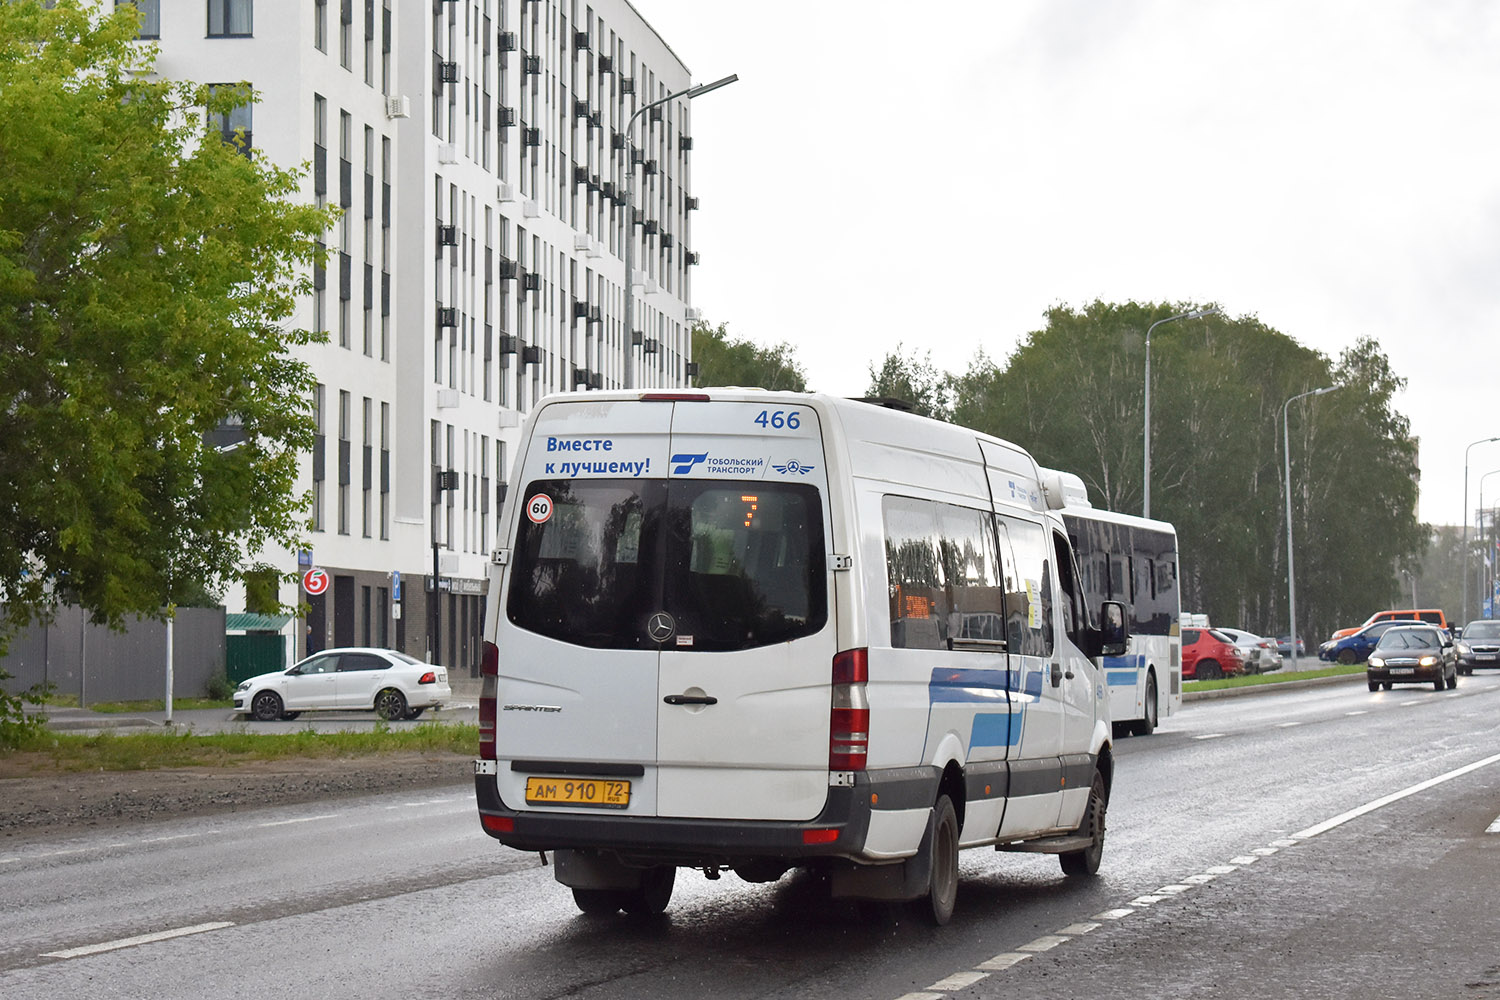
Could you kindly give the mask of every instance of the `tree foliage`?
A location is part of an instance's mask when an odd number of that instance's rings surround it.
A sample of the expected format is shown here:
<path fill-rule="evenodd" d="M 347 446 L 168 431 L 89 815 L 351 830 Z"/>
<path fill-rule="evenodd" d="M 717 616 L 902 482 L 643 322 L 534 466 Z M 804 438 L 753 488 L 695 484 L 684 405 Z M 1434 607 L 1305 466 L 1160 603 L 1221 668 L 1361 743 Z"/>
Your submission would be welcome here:
<path fill-rule="evenodd" d="M 223 585 L 245 552 L 270 543 L 293 545 L 302 525 L 294 490 L 297 454 L 312 445 L 311 372 L 293 353 L 314 336 L 287 327 L 331 216 L 299 200 L 299 173 L 279 168 L 221 140 L 216 119 L 250 95 L 154 78 L 155 49 L 134 42 L 136 10 L 124 4 L 107 15 L 79 0 L 0 2 L 0 409 L 6 427 L 0 437 L 0 634 L 46 615 L 60 601 L 78 603 L 97 620 L 119 625 L 127 614 L 152 614 L 198 587 Z M 244 443 L 224 451 L 207 444 L 204 435 L 225 425 L 239 425 Z"/>
<path fill-rule="evenodd" d="M 1213 620 L 1267 633 L 1286 629 L 1285 495 L 1283 491 L 1282 411 L 1290 397 L 1326 385 L 1340 391 L 1297 401 L 1288 406 L 1299 628 L 1307 638 L 1360 621 L 1389 602 L 1402 567 L 1411 565 L 1426 545 L 1425 530 L 1416 522 L 1416 448 L 1407 421 L 1391 404 L 1402 383 L 1374 341 L 1360 340 L 1335 362 L 1248 317 L 1212 316 L 1158 325 L 1152 337 L 1152 517 L 1173 522 L 1179 533 L 1183 609 L 1208 613 Z M 1143 503 L 1145 334 L 1153 322 L 1186 311 L 1177 304 L 1093 303 L 1080 311 L 1058 307 L 1047 312 L 1045 328 L 1028 334 L 1002 366 L 979 355 L 964 374 L 952 378 L 953 420 L 1021 443 L 1044 465 L 1081 475 L 1096 506 L 1139 515 Z"/>
<path fill-rule="evenodd" d="M 794 357 L 794 349 L 785 342 L 764 349 L 749 341 L 730 337 L 725 323 L 712 327 L 699 321 L 692 326 L 692 357 L 700 368 L 695 381 L 698 386 L 734 386 L 757 387 L 773 390 L 807 391 L 806 373 Z"/>
<path fill-rule="evenodd" d="M 885 357 L 879 366 L 871 365 L 869 371 L 871 381 L 866 396 L 872 398 L 899 400 L 909 405 L 915 413 L 941 420 L 953 420 L 953 378 L 932 363 L 930 351 L 904 353 L 904 345 L 898 343 L 896 349 Z"/>

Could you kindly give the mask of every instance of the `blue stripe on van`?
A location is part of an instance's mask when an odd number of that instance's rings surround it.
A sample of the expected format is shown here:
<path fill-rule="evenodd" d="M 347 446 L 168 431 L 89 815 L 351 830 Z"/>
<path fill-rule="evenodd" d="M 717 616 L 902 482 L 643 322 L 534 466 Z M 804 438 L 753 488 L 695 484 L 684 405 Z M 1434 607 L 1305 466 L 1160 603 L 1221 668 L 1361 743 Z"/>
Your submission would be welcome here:
<path fill-rule="evenodd" d="M 1015 715 L 1017 725 L 1011 726 L 1012 716 L 1008 714 L 976 713 L 973 720 L 969 745 L 971 751 L 977 747 L 990 747 L 1013 746 L 1019 743 L 1020 729 L 1020 712 Z"/>
<path fill-rule="evenodd" d="M 929 698 L 932 703 L 973 702 L 1008 703 L 1008 690 L 1011 685 L 1012 672 L 1001 670 L 938 668 L 932 671 L 929 687 Z"/>

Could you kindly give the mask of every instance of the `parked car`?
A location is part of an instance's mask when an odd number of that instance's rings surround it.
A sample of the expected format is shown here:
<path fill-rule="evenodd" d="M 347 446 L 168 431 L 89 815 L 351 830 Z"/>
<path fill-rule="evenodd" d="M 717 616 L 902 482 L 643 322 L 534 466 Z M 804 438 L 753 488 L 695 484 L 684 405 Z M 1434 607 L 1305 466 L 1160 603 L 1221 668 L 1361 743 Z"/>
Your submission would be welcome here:
<path fill-rule="evenodd" d="M 1260 636 L 1240 629 L 1227 628 L 1219 626 L 1214 630 L 1229 636 L 1239 650 L 1244 661 L 1246 673 L 1260 673 L 1274 671 L 1281 668 L 1282 662 L 1272 640 Z"/>
<path fill-rule="evenodd" d="M 1388 691 L 1394 683 L 1432 683 L 1437 691 L 1456 689 L 1458 672 L 1455 643 L 1445 630 L 1424 623 L 1391 627 L 1381 636 L 1367 663 L 1368 690 L 1374 691 L 1383 686 Z"/>
<path fill-rule="evenodd" d="M 1182 630 L 1182 676 L 1184 680 L 1210 680 L 1225 676 L 1241 675 L 1245 670 L 1243 658 L 1231 637 L 1215 629 L 1188 628 Z"/>
<path fill-rule="evenodd" d="M 1330 642 L 1352 634 L 1370 625 L 1384 621 L 1418 621 L 1449 628 L 1449 624 L 1442 609 L 1414 609 L 1396 610 L 1380 611 L 1372 615 L 1361 625 L 1356 627 L 1339 629 L 1332 634 Z"/>
<path fill-rule="evenodd" d="M 295 719 L 304 711 L 328 710 L 351 711 L 374 711 L 384 720 L 415 719 L 428 707 L 439 707 L 452 697 L 445 667 L 425 663 L 400 652 L 379 648 L 350 647 L 323 650 L 282 671 L 263 674 L 241 682 L 234 694 L 234 712 L 262 721 Z"/>
<path fill-rule="evenodd" d="M 1457 667 L 1459 673 L 1472 674 L 1476 666 L 1491 667 L 1500 667 L 1500 620 L 1476 620 L 1465 625 L 1456 641 Z"/>
<path fill-rule="evenodd" d="M 1397 626 L 1427 624 L 1419 620 L 1382 621 L 1368 625 L 1349 635 L 1323 643 L 1319 649 L 1319 659 L 1331 662 L 1335 661 L 1342 664 L 1353 664 L 1366 660 L 1386 631 Z"/>
<path fill-rule="evenodd" d="M 1276 638 L 1279 656 L 1286 657 L 1291 657 L 1291 639 L 1290 635 L 1281 635 Z M 1298 636 L 1296 640 L 1296 654 L 1298 657 L 1305 655 L 1305 643 L 1302 637 Z"/>

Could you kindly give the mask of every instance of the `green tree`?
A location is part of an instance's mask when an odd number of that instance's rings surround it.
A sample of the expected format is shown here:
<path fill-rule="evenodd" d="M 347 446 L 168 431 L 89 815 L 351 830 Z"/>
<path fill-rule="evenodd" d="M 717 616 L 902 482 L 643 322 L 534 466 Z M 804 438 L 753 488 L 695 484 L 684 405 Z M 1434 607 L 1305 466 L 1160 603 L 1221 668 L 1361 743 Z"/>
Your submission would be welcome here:
<path fill-rule="evenodd" d="M 765 349 L 749 341 L 729 337 L 726 324 L 720 323 L 716 328 L 702 322 L 693 324 L 691 333 L 693 358 L 700 368 L 695 381 L 698 386 L 740 386 L 791 391 L 807 391 L 806 373 L 796 361 L 793 348 L 784 342 Z"/>
<path fill-rule="evenodd" d="M 0 635 L 48 615 L 58 602 L 78 603 L 97 620 L 119 625 L 130 614 L 156 615 L 201 587 L 217 588 L 233 575 L 243 554 L 271 543 L 292 546 L 303 525 L 294 488 L 298 454 L 312 445 L 311 372 L 293 351 L 315 337 L 287 327 L 297 297 L 310 289 L 310 270 L 332 215 L 299 199 L 299 172 L 281 169 L 220 138 L 221 117 L 253 97 L 244 88 L 209 88 L 154 77 L 155 48 L 135 42 L 137 11 L 125 4 L 102 16 L 97 5 L 76 0 L 0 2 L 0 411 L 6 418 L 0 441 Z M 204 437 L 224 425 L 239 425 L 244 442 L 221 451 Z"/>
<path fill-rule="evenodd" d="M 953 420 L 953 379 L 949 374 L 939 369 L 932 363 L 930 351 L 918 353 L 914 348 L 909 355 L 903 355 L 903 345 L 898 343 L 896 349 L 885 357 L 878 367 L 872 364 L 869 368 L 870 385 L 866 393 L 867 397 L 899 400 L 910 405 L 915 412 L 933 418 L 948 421 Z"/>

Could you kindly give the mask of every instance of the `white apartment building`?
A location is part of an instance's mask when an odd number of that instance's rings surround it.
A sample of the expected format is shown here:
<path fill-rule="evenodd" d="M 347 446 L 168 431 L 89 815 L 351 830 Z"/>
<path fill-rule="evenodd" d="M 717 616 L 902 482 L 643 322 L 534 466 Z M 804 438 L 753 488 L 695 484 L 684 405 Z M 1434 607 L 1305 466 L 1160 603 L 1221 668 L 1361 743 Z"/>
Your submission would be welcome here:
<path fill-rule="evenodd" d="M 634 128 L 635 170 L 627 164 L 627 123 L 638 108 L 691 87 L 688 69 L 626 0 L 132 0 L 145 15 L 143 35 L 159 41 L 161 76 L 207 83 L 249 82 L 261 99 L 223 124 L 245 130 L 255 153 L 284 166 L 309 164 L 306 197 L 344 209 L 327 238 L 328 264 L 314 275 L 316 292 L 299 307 L 298 325 L 327 331 L 328 342 L 304 350 L 317 380 L 318 444 L 303 466 L 300 486 L 311 492 L 311 553 L 264 553 L 280 572 L 319 567 L 332 581 L 323 595 L 296 594 L 312 609 L 305 622 L 292 622 L 294 656 L 335 645 L 379 645 L 431 657 L 462 673 L 477 672 L 483 582 L 523 414 L 547 392 L 683 386 L 690 373 L 691 198 L 689 102 L 681 97 L 641 115 Z M 625 244 L 635 238 L 634 332 L 624 330 Z M 626 184 L 634 183 L 635 226 L 625 220 Z"/>

